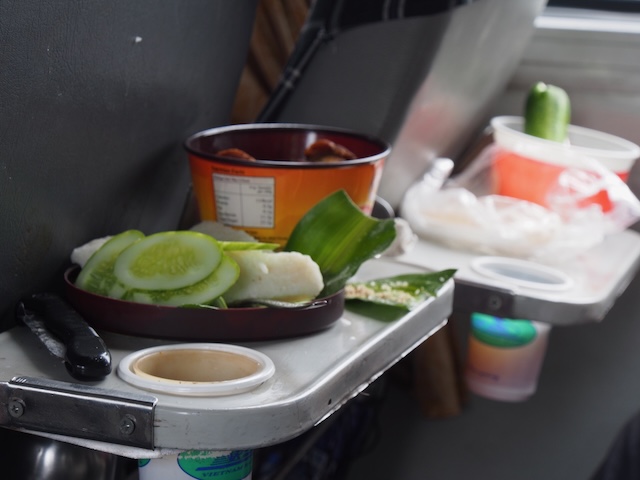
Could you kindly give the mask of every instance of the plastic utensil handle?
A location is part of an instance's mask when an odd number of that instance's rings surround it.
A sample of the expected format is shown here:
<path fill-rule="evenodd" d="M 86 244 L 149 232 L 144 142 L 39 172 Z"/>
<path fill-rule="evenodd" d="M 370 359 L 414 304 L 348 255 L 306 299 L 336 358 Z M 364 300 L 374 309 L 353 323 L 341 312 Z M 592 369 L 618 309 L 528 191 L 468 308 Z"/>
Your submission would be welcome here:
<path fill-rule="evenodd" d="M 23 300 L 26 309 L 39 315 L 43 320 L 47 328 L 63 342 L 66 348 L 65 359 L 66 366 L 70 373 L 75 378 L 83 380 L 103 378 L 111 372 L 111 355 L 105 343 L 92 327 L 64 300 L 56 294 L 48 293 L 40 293 L 31 295 Z"/>

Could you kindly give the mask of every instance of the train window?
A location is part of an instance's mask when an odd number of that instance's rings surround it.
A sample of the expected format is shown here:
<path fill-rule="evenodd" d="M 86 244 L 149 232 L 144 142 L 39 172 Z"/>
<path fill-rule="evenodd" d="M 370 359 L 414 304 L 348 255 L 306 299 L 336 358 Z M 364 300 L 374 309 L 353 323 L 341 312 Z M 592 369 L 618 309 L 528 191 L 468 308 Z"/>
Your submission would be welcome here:
<path fill-rule="evenodd" d="M 609 11 L 620 12 L 640 12 L 640 0 L 549 0 L 547 5 L 553 7 L 565 7 L 589 9 Z"/>

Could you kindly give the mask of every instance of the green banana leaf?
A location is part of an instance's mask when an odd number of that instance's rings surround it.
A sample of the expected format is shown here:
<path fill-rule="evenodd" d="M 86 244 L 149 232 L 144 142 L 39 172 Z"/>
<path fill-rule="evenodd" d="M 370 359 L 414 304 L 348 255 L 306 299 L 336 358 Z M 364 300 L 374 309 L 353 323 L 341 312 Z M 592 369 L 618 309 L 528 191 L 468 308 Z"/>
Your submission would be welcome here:
<path fill-rule="evenodd" d="M 436 296 L 440 288 L 455 274 L 456 270 L 449 269 L 443 271 L 420 274 L 407 274 L 377 279 L 364 282 L 348 282 L 345 289 L 345 299 L 350 300 L 360 300 L 385 305 L 393 306 L 411 310 L 428 298 Z"/>
<path fill-rule="evenodd" d="M 438 292 L 447 281 L 453 277 L 456 271 L 454 268 L 441 271 L 419 274 L 407 274 L 377 279 L 364 282 L 348 282 L 345 287 L 346 306 L 351 311 L 383 321 L 393 321 L 410 311 L 429 298 L 437 296 Z"/>
<path fill-rule="evenodd" d="M 324 288 L 319 296 L 327 296 L 340 291 L 357 271 L 361 264 L 382 252 L 392 243 L 396 235 L 394 219 L 375 219 L 363 213 L 348 196 L 344 190 L 339 190 L 319 202 L 297 223 L 284 248 L 285 251 L 297 251 L 308 255 L 319 265 L 324 281 Z"/>

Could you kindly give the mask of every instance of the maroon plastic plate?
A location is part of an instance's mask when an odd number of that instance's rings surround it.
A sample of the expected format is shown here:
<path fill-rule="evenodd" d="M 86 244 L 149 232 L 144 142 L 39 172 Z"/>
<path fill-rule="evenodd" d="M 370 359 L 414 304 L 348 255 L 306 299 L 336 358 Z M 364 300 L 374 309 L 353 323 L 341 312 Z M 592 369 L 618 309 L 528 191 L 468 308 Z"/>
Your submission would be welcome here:
<path fill-rule="evenodd" d="M 76 287 L 74 283 L 80 268 L 76 266 L 68 269 L 64 276 L 67 300 L 84 318 L 94 329 L 134 336 L 187 341 L 255 341 L 279 339 L 300 336 L 317 332 L 329 327 L 341 317 L 344 311 L 344 292 L 341 291 L 331 296 L 321 299 L 309 306 L 298 309 L 286 309 L 266 307 L 248 308 L 234 308 L 215 310 L 210 309 L 173 307 L 143 304 L 114 299 L 91 293 Z"/>

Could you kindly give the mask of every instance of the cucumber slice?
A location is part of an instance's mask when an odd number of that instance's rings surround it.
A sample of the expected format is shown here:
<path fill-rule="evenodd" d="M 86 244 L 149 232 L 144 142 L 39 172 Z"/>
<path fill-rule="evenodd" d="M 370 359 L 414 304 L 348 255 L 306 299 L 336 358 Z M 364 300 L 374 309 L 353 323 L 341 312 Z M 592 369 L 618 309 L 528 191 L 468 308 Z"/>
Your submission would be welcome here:
<path fill-rule="evenodd" d="M 114 274 L 121 283 L 133 290 L 171 290 L 183 288 L 201 281 L 210 275 L 220 264 L 222 257 L 222 250 L 217 241 L 211 236 L 191 231 L 170 231 L 150 235 L 130 246 L 121 252 L 114 265 Z"/>
<path fill-rule="evenodd" d="M 525 106 L 524 133 L 537 137 L 558 142 L 562 142 L 566 141 L 568 128 L 570 122 L 571 110 L 569 97 L 565 90 L 557 86 L 546 84 L 542 82 L 537 82 L 531 89 L 528 95 Z"/>
<path fill-rule="evenodd" d="M 113 271 L 116 260 L 121 252 L 134 243 L 146 237 L 141 231 L 135 230 L 128 230 L 112 237 L 93 253 L 80 272 L 75 282 L 76 286 L 87 291 L 101 295 L 119 298 L 125 293 L 126 288 L 119 283 Z"/>
<path fill-rule="evenodd" d="M 192 285 L 177 289 L 171 290 L 142 291 L 136 290 L 129 292 L 126 299 L 136 302 L 141 303 L 171 306 L 180 306 L 212 303 L 230 288 L 236 281 L 239 275 L 240 271 L 238 264 L 227 255 L 222 255 L 220 265 L 210 275 L 203 280 Z"/>

